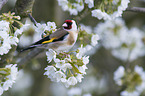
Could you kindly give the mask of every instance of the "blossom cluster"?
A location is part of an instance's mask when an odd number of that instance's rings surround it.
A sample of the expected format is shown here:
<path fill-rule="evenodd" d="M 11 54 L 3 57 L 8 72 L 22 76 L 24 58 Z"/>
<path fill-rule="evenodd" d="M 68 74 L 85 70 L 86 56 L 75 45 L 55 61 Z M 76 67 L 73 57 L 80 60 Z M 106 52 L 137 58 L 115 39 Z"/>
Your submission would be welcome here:
<path fill-rule="evenodd" d="M 36 26 L 29 20 L 31 19 L 27 19 L 25 23 L 25 25 L 30 25 L 26 28 L 25 29 L 23 32 L 25 33 L 20 37 L 20 41 L 19 44 L 21 47 L 25 47 L 28 46 L 33 43 L 37 41 L 50 34 L 54 32 L 55 30 L 56 32 L 56 24 L 54 22 L 50 22 L 50 21 L 45 24 L 45 23 L 40 24 L 42 23 L 37 23 Z"/>
<path fill-rule="evenodd" d="M 73 85 L 77 84 L 77 82 L 82 82 L 82 78 L 85 78 L 82 76 L 86 74 L 86 72 L 87 66 L 86 66 L 89 62 L 89 56 L 86 56 L 85 53 L 86 53 L 93 47 L 90 45 L 88 45 L 84 47 L 83 46 L 82 44 L 81 47 L 79 47 L 76 51 L 68 52 L 60 52 L 60 53 L 53 51 L 55 50 L 50 49 L 46 52 L 48 63 L 52 63 L 52 65 L 48 65 L 45 69 L 47 71 L 43 74 L 46 75 L 47 75 L 52 81 L 59 82 L 63 83 L 66 87 L 70 87 L 68 86 Z M 97 40 L 93 42 L 95 42 L 96 45 L 98 41 L 98 40 L 99 39 L 94 39 Z M 98 38 L 98 36 L 96 37 Z"/>
<path fill-rule="evenodd" d="M 9 26 L 9 22 L 2 20 L 0 22 L 0 55 L 3 55 L 8 53 L 11 48 L 11 45 L 17 45 L 18 41 L 18 38 L 14 36 L 9 35 L 10 30 Z"/>
<path fill-rule="evenodd" d="M 63 7 L 61 8 L 65 11 L 69 11 L 71 15 L 78 15 L 78 12 L 82 11 L 84 8 L 83 0 L 74 0 L 73 4 L 70 0 L 58 0 L 58 4 Z"/>
<path fill-rule="evenodd" d="M 15 82 L 17 78 L 18 72 L 18 70 L 17 66 L 16 68 L 17 64 L 12 65 L 14 64 L 9 64 L 11 65 L 6 65 L 5 68 L 0 68 L 0 77 L 1 75 L 0 82 L 0 95 L 2 95 L 4 91 L 6 91 L 10 88 L 12 87 L 13 83 L 15 83 Z"/>
<path fill-rule="evenodd" d="M 70 15 L 78 15 L 78 12 L 80 12 L 84 9 L 85 9 L 86 6 L 84 5 L 88 5 L 88 6 L 90 9 L 92 13 L 92 14 L 93 17 L 97 17 L 99 19 L 109 20 L 114 19 L 117 17 L 123 16 L 122 15 L 123 11 L 125 11 L 128 6 L 128 5 L 130 2 L 130 0 L 102 0 L 97 2 L 95 6 L 94 4 L 94 0 L 72 0 L 74 1 L 68 0 L 57 0 L 59 5 L 60 6 L 61 6 L 64 11 L 69 11 L 70 13 Z"/>
<path fill-rule="evenodd" d="M 67 96 L 91 96 L 95 93 L 97 93 L 98 96 L 99 94 L 99 96 L 105 93 L 108 89 L 107 85 L 107 81 L 105 80 L 107 80 L 106 76 L 102 76 L 100 77 L 99 73 L 98 75 L 96 71 L 97 71 L 93 66 L 89 65 L 87 66 L 88 68 L 87 72 L 86 70 L 87 74 L 86 73 L 85 77 L 81 83 L 69 88 L 66 88 L 66 87 L 59 83 L 52 83 L 50 86 L 51 91 L 53 92 L 53 96 L 65 96 L 67 93 Z M 97 78 L 96 76 L 97 74 Z"/>
<path fill-rule="evenodd" d="M 18 16 L 14 16 L 14 13 L 2 13 L 4 14 L 0 15 L 0 55 L 2 55 L 7 54 L 12 47 L 12 45 L 18 46 L 17 45 L 19 41 L 19 38 L 18 37 L 24 30 L 28 25 L 24 25 L 24 27 L 18 20 L 21 18 Z M 19 29 L 11 25 L 15 22 L 16 22 L 20 24 L 21 26 L 21 28 Z M 14 30 L 11 29 L 13 28 Z"/>
<path fill-rule="evenodd" d="M 64 83 L 63 84 L 67 87 L 71 86 L 69 85 L 74 85 L 78 83 L 76 82 L 82 82 L 83 75 L 87 73 L 85 71 L 87 68 L 87 66 L 86 66 L 89 62 L 89 56 L 82 56 L 78 58 L 74 53 L 75 53 L 79 54 L 79 52 L 75 51 L 75 52 L 71 54 L 69 53 L 71 52 L 64 52 L 58 53 L 51 49 L 48 49 L 50 50 L 46 52 L 48 62 L 50 63 L 50 62 L 54 62 L 54 64 L 52 63 L 52 65 L 48 65 L 45 69 L 47 71 L 43 74 L 46 75 L 53 81 L 58 82 Z"/>
<path fill-rule="evenodd" d="M 127 8 L 129 3 L 130 3 L 130 0 L 113 0 L 109 1 L 111 0 L 106 0 L 104 1 L 102 0 L 101 4 L 99 4 L 99 8 L 92 10 L 92 15 L 93 17 L 97 17 L 99 19 L 109 20 L 114 19 L 117 17 L 123 16 L 122 15 L 123 11 L 127 9 L 125 8 Z"/>
<path fill-rule="evenodd" d="M 126 60 L 132 61 L 136 59 L 141 56 L 145 55 L 145 53 L 144 48 L 145 48 L 143 40 L 144 36 L 144 33 L 140 30 L 134 27 L 135 28 L 128 29 L 125 25 L 124 21 L 120 18 L 117 19 L 98 24 L 95 29 L 95 32 L 98 33 L 101 39 L 102 45 L 107 49 L 111 49 L 111 51 L 112 55 L 119 59 L 123 60 L 124 61 L 128 61 Z"/>
<path fill-rule="evenodd" d="M 116 84 L 120 86 L 125 86 L 125 91 L 124 89 L 121 93 L 120 92 L 121 96 L 140 96 L 140 95 L 145 89 L 145 71 L 143 71 L 143 68 L 138 66 L 137 64 L 134 68 L 135 69 L 130 71 L 126 70 L 123 66 L 120 66 L 114 73 L 114 79 Z"/>
<path fill-rule="evenodd" d="M 90 8 L 94 7 L 94 0 L 85 0 L 85 2 L 82 0 L 76 0 L 70 1 L 72 0 L 57 0 L 59 5 L 60 6 L 61 6 L 64 11 L 69 11 L 71 15 L 78 15 L 78 12 L 81 12 L 84 8 L 84 3 L 88 4 L 89 9 Z"/>

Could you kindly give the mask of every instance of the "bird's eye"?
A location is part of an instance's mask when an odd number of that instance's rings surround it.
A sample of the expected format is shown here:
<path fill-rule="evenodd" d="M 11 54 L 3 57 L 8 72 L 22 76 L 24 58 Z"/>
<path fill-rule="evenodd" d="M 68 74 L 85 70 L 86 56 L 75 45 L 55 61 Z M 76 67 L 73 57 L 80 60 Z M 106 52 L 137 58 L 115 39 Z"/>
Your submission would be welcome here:
<path fill-rule="evenodd" d="M 72 25 L 72 22 L 67 22 L 68 25 Z"/>

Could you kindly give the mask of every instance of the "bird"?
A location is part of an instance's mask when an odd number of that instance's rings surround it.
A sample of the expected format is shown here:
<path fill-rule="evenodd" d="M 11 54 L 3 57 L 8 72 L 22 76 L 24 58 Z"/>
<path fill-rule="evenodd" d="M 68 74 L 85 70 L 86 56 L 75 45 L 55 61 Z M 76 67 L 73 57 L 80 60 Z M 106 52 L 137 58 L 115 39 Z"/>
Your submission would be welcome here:
<path fill-rule="evenodd" d="M 21 50 L 21 52 L 31 49 L 37 48 L 52 49 L 58 52 L 62 51 L 66 51 L 72 48 L 76 41 L 78 36 L 78 31 L 76 23 L 74 20 L 65 20 L 64 23 L 61 28 L 57 29 L 56 31 L 49 35 L 45 37 L 34 43 L 28 47 Z"/>

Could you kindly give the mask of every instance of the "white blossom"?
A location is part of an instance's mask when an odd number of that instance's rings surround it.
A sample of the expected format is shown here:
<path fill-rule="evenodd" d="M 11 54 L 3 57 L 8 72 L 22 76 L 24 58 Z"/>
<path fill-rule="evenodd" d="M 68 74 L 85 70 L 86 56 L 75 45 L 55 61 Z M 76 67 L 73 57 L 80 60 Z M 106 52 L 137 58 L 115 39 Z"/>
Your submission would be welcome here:
<path fill-rule="evenodd" d="M 33 29 L 34 28 L 35 29 L 36 28 L 33 23 L 31 23 L 29 19 L 26 19 L 26 21 L 24 25 L 19 29 L 16 30 L 14 34 L 15 37 L 17 37 L 17 36 L 22 34 L 24 32 L 28 31 L 29 29 Z"/>
<path fill-rule="evenodd" d="M 4 82 L 3 86 L 3 90 L 6 91 L 10 88 L 9 87 L 11 88 L 13 83 L 11 80 L 6 80 L 8 81 Z"/>
<path fill-rule="evenodd" d="M 4 88 L 0 87 L 0 96 L 2 95 L 4 90 L 2 89 Z"/>
<path fill-rule="evenodd" d="M 58 0 L 59 7 L 60 6 L 62 6 L 62 8 L 65 12 L 68 8 L 68 0 Z"/>
<path fill-rule="evenodd" d="M 5 38 L 7 37 L 2 37 L 3 41 L 2 46 L 0 46 L 0 55 L 3 55 L 8 53 L 11 48 L 10 39 L 9 37 Z"/>
<path fill-rule="evenodd" d="M 9 30 L 10 32 L 9 27 L 9 22 L 5 21 L 1 20 L 3 21 L 0 21 L 0 55 L 3 55 L 8 53 L 11 48 L 11 46 L 10 41 L 11 43 L 9 36 Z"/>
<path fill-rule="evenodd" d="M 84 78 L 82 74 L 77 74 L 76 78 L 78 82 L 82 82 L 82 78 Z"/>
<path fill-rule="evenodd" d="M 14 64 L 9 64 L 11 65 L 6 65 L 5 69 L 6 68 L 10 68 L 11 72 L 10 70 L 10 75 L 6 76 L 10 79 L 8 80 L 11 80 L 14 84 L 16 79 L 17 79 L 18 71 L 17 64 L 12 65 Z"/>
<path fill-rule="evenodd" d="M 111 14 L 106 14 L 108 13 L 101 11 L 103 10 L 98 9 L 92 10 L 92 15 L 93 17 L 97 17 L 98 19 L 111 20 L 116 18 L 117 17 L 123 16 L 122 15 L 123 11 L 127 9 L 126 8 L 129 6 L 127 5 L 131 2 L 128 0 L 121 0 L 121 4 L 118 6 L 117 11 L 116 11 Z M 116 4 L 114 3 L 118 3 L 113 1 L 114 6 Z M 108 8 L 108 10 L 109 10 L 109 9 Z"/>
<path fill-rule="evenodd" d="M 138 73 L 142 81 L 140 85 L 136 86 L 136 88 L 137 92 L 141 94 L 145 89 L 145 72 L 141 66 L 140 68 L 137 64 L 134 69 L 134 71 Z"/>
<path fill-rule="evenodd" d="M 125 73 L 125 70 L 123 66 L 120 66 L 114 73 L 114 79 L 117 85 L 118 84 L 120 87 L 122 84 L 121 78 L 124 76 Z"/>
<path fill-rule="evenodd" d="M 95 17 L 97 17 L 99 20 L 103 18 L 105 20 L 111 20 L 111 18 L 106 12 L 102 12 L 100 9 L 96 9 L 91 11 L 92 12 L 92 16 Z"/>
<path fill-rule="evenodd" d="M 0 31 L 10 32 L 9 31 L 9 25 L 10 23 L 4 20 L 1 20 L 0 23 Z"/>
<path fill-rule="evenodd" d="M 85 54 L 86 50 L 85 47 L 84 49 L 82 44 L 80 48 L 78 48 L 79 52 L 79 53 L 76 54 L 76 57 L 79 59 L 81 59 L 84 54 Z"/>
<path fill-rule="evenodd" d="M 3 67 L 0 72 L 1 73 L 6 74 L 4 75 L 5 76 L 1 75 L 1 79 L 3 79 L 3 81 L 1 81 L 0 86 L 0 95 L 2 95 L 4 90 L 5 91 L 6 91 L 10 88 L 12 88 L 12 86 L 15 82 L 17 78 L 18 72 L 17 64 L 12 65 L 14 64 L 12 64 L 8 64 L 10 65 L 6 65 L 4 69 Z"/>
<path fill-rule="evenodd" d="M 54 50 L 50 49 L 48 49 L 50 50 L 46 52 L 47 60 L 48 62 L 49 60 L 49 64 L 52 60 L 53 59 L 57 58 L 56 57 L 56 52 Z"/>
<path fill-rule="evenodd" d="M 70 69 L 72 69 L 72 67 L 70 63 L 66 63 L 62 65 L 61 68 L 65 73 L 68 67 L 69 70 Z"/>
<path fill-rule="evenodd" d="M 67 88 L 71 85 L 69 84 L 67 79 L 65 78 L 61 78 L 61 81 L 65 86 Z"/>
<path fill-rule="evenodd" d="M 62 79 L 60 78 L 65 78 L 66 77 L 64 73 L 60 71 L 56 71 L 54 74 L 53 78 L 56 78 L 57 83 L 58 82 Z"/>
<path fill-rule="evenodd" d="M 84 70 L 89 69 L 85 66 L 87 65 L 82 65 L 84 66 L 81 66 L 78 68 L 79 70 L 82 74 L 86 74 L 86 71 Z"/>
<path fill-rule="evenodd" d="M 45 30 L 50 31 L 52 30 L 54 32 L 56 30 L 56 26 L 55 22 L 47 22 L 47 26 L 46 24 Z"/>
<path fill-rule="evenodd" d="M 11 42 L 9 43 L 12 45 L 16 45 L 17 46 L 18 41 L 19 43 L 19 39 L 16 37 L 11 36 L 9 37 Z"/>
<path fill-rule="evenodd" d="M 75 0 L 74 3 L 72 3 L 67 0 L 57 0 L 60 7 L 61 6 L 64 12 L 65 11 L 69 11 L 70 13 L 70 15 L 78 15 L 78 12 L 82 11 L 84 9 L 84 5 L 83 0 Z"/>
<path fill-rule="evenodd" d="M 83 58 L 83 62 L 85 65 L 89 63 L 89 56 L 86 57 L 85 55 Z"/>
<path fill-rule="evenodd" d="M 59 68 L 60 68 L 65 64 L 65 60 L 55 59 L 54 60 L 56 64 L 56 67 Z"/>
<path fill-rule="evenodd" d="M 91 39 L 91 44 L 92 46 L 96 46 L 96 44 L 98 44 L 99 37 L 96 33 L 96 35 L 93 35 Z"/>
<path fill-rule="evenodd" d="M 43 33 L 45 31 L 46 25 L 45 23 L 43 24 L 38 23 L 37 22 L 35 31 L 39 33 Z"/>
<path fill-rule="evenodd" d="M 77 83 L 77 79 L 73 76 L 71 77 L 69 77 L 68 80 L 68 84 L 71 85 L 75 85 Z"/>
<path fill-rule="evenodd" d="M 89 9 L 90 8 L 94 7 L 94 0 L 85 0 L 85 3 L 88 4 Z"/>
<path fill-rule="evenodd" d="M 46 75 L 50 76 L 48 75 L 54 75 L 56 71 L 56 68 L 53 66 L 48 66 L 44 69 L 47 71 L 43 74 Z"/>

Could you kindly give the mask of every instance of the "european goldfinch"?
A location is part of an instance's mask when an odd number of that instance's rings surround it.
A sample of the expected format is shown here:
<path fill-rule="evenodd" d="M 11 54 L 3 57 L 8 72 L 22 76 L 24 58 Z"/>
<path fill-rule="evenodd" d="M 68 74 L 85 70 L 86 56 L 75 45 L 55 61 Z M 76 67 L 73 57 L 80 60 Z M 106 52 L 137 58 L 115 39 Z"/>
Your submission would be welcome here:
<path fill-rule="evenodd" d="M 60 51 L 66 51 L 70 49 L 75 43 L 77 39 L 78 33 L 76 22 L 73 20 L 65 20 L 64 25 L 63 23 L 62 28 L 59 29 L 53 33 L 48 36 L 45 37 L 33 44 L 27 48 L 26 48 L 20 51 L 24 51 L 29 49 L 38 48 L 52 49 L 59 52 Z"/>

